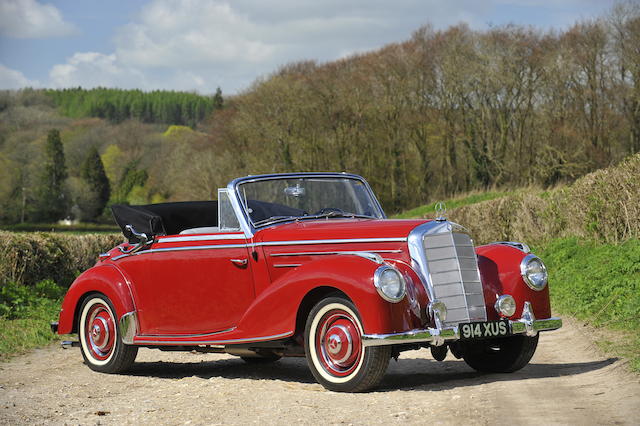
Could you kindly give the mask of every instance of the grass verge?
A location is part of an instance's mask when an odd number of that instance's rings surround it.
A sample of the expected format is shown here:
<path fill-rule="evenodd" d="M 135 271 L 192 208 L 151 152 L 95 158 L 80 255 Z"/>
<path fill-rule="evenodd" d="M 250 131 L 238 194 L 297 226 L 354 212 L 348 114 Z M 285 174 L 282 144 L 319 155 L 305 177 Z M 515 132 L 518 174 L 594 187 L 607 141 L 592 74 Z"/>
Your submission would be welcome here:
<path fill-rule="evenodd" d="M 491 192 L 474 193 L 462 196 L 463 197 L 446 200 L 445 204 L 448 210 L 485 201 L 491 200 L 503 197 L 511 194 L 513 192 L 499 191 L 489 191 Z M 435 217 L 435 207 L 437 202 L 430 203 L 432 204 L 423 205 L 407 211 L 391 216 L 395 219 L 405 219 L 431 217 Z"/>
<path fill-rule="evenodd" d="M 45 345 L 59 338 L 50 330 L 50 322 L 58 318 L 62 295 L 65 291 L 50 280 L 45 280 L 38 283 L 33 287 L 28 287 L 10 282 L 0 288 L 0 360 L 6 360 L 13 356 L 27 351 L 33 348 Z"/>
<path fill-rule="evenodd" d="M 550 273 L 550 289 L 553 309 L 561 313 L 574 317 L 596 328 L 610 331 L 602 333 L 609 337 L 598 341 L 599 346 L 607 352 L 628 359 L 632 370 L 640 373 L 640 240 L 634 239 L 618 245 L 584 241 L 577 238 L 563 238 L 553 240 L 546 244 L 536 247 L 534 251 L 543 259 Z"/>
<path fill-rule="evenodd" d="M 25 318 L 12 319 L 0 318 L 0 360 L 7 360 L 11 357 L 25 352 L 34 348 L 44 346 L 55 340 L 59 340 L 59 336 L 53 333 L 50 328 L 50 322 L 58 317 L 60 303 L 52 301 L 51 305 L 30 309 L 26 314 Z"/>

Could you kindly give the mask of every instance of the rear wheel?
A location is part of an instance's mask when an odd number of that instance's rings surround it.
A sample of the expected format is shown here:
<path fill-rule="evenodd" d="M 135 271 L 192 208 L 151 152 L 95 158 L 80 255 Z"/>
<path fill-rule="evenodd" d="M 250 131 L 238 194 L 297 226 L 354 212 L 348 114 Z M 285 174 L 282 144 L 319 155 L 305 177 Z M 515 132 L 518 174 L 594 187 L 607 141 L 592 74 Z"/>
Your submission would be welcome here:
<path fill-rule="evenodd" d="M 339 297 L 329 297 L 319 302 L 311 311 L 308 317 L 305 329 L 305 345 L 308 364 L 316 380 L 326 388 L 333 391 L 350 392 L 361 392 L 376 386 L 381 380 L 387 368 L 391 354 L 391 348 L 387 346 L 373 347 L 363 347 L 362 340 L 363 328 L 356 308 L 350 301 Z"/>
<path fill-rule="evenodd" d="M 119 334 L 119 326 L 112 303 L 105 295 L 95 294 L 89 296 L 83 301 L 78 326 L 82 355 L 87 365 L 93 370 L 106 373 L 117 373 L 127 370 L 133 363 L 138 351 L 138 347 L 123 344 Z"/>
<path fill-rule="evenodd" d="M 476 342 L 465 345 L 463 359 L 468 365 L 478 371 L 485 372 L 508 373 L 516 371 L 524 367 L 529 362 L 536 350 L 539 336 L 534 337 L 522 336 L 514 336 L 503 338 Z"/>

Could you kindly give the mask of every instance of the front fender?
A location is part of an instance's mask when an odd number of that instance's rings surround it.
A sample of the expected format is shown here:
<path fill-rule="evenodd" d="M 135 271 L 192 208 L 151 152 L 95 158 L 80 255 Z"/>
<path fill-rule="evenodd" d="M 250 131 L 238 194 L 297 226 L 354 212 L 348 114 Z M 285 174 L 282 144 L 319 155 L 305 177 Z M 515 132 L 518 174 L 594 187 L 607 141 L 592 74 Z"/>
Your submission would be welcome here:
<path fill-rule="evenodd" d="M 129 286 L 125 277 L 118 268 L 109 264 L 92 267 L 80 275 L 72 284 L 67 292 L 63 301 L 59 317 L 58 334 L 68 334 L 77 331 L 76 316 L 80 307 L 79 305 L 86 294 L 94 292 L 101 293 L 108 297 L 111 301 L 115 309 L 116 318 L 120 318 L 123 314 L 135 310 L 135 304 Z"/>
<path fill-rule="evenodd" d="M 478 256 L 478 264 L 483 285 L 485 302 L 486 303 L 488 319 L 498 319 L 498 315 L 494 307 L 495 301 L 500 295 L 507 294 L 513 296 L 516 302 L 516 313 L 509 319 L 517 319 L 521 317 L 525 301 L 530 301 L 536 318 L 550 318 L 551 314 L 548 285 L 541 291 L 536 291 L 527 286 L 520 273 L 520 262 L 528 254 L 514 247 L 500 244 L 491 244 L 475 248 Z"/>
<path fill-rule="evenodd" d="M 298 309 L 306 295 L 315 289 L 321 287 L 335 288 L 348 296 L 358 309 L 363 325 L 365 333 L 370 334 L 396 332 L 412 328 L 410 305 L 406 298 L 399 303 L 393 304 L 382 299 L 378 294 L 373 283 L 374 272 L 381 264 L 359 256 L 339 256 L 335 257 L 327 257 L 310 262 L 290 271 L 269 285 L 250 306 L 239 323 L 238 329 L 245 335 L 274 335 L 295 330 Z"/>

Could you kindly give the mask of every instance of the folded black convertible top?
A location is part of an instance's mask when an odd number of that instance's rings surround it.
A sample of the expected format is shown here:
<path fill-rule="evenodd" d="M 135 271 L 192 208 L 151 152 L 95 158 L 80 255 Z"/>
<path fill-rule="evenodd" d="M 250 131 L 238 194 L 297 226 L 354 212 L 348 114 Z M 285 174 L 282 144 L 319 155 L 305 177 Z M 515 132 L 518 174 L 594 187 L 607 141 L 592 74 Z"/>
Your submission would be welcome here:
<path fill-rule="evenodd" d="M 129 242 L 134 243 L 138 241 L 130 232 L 125 229 L 125 225 L 131 225 L 137 232 L 146 234 L 150 238 L 160 235 L 169 235 L 178 234 L 185 229 L 201 227 L 218 226 L 218 220 L 217 201 L 191 201 L 187 202 L 178 202 L 138 205 L 115 204 L 110 206 L 116 222 Z"/>

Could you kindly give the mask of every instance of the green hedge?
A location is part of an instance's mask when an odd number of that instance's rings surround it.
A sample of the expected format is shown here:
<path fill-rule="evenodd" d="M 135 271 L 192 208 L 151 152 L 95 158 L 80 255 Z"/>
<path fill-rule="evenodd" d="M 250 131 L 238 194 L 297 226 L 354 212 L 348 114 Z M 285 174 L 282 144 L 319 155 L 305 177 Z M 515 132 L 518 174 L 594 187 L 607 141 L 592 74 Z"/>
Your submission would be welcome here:
<path fill-rule="evenodd" d="M 485 243 L 498 240 L 511 240 L 538 243 L 548 241 L 553 238 L 573 236 L 606 243 L 620 243 L 633 238 L 640 238 L 640 153 L 628 158 L 617 166 L 597 171 L 585 176 L 569 186 L 543 192 L 539 190 L 522 190 L 510 195 L 496 199 L 451 209 L 448 215 L 449 219 L 468 227 L 474 236 L 477 243 Z M 427 217 L 434 217 L 431 212 Z"/>
<path fill-rule="evenodd" d="M 71 283 L 81 272 L 95 264 L 99 254 L 108 250 L 123 241 L 123 236 L 119 234 L 100 234 L 68 235 L 56 233 L 19 233 L 0 231 L 0 287 L 10 282 L 28 286 L 33 286 L 43 280 L 50 279 L 64 287 L 68 287 Z"/>

